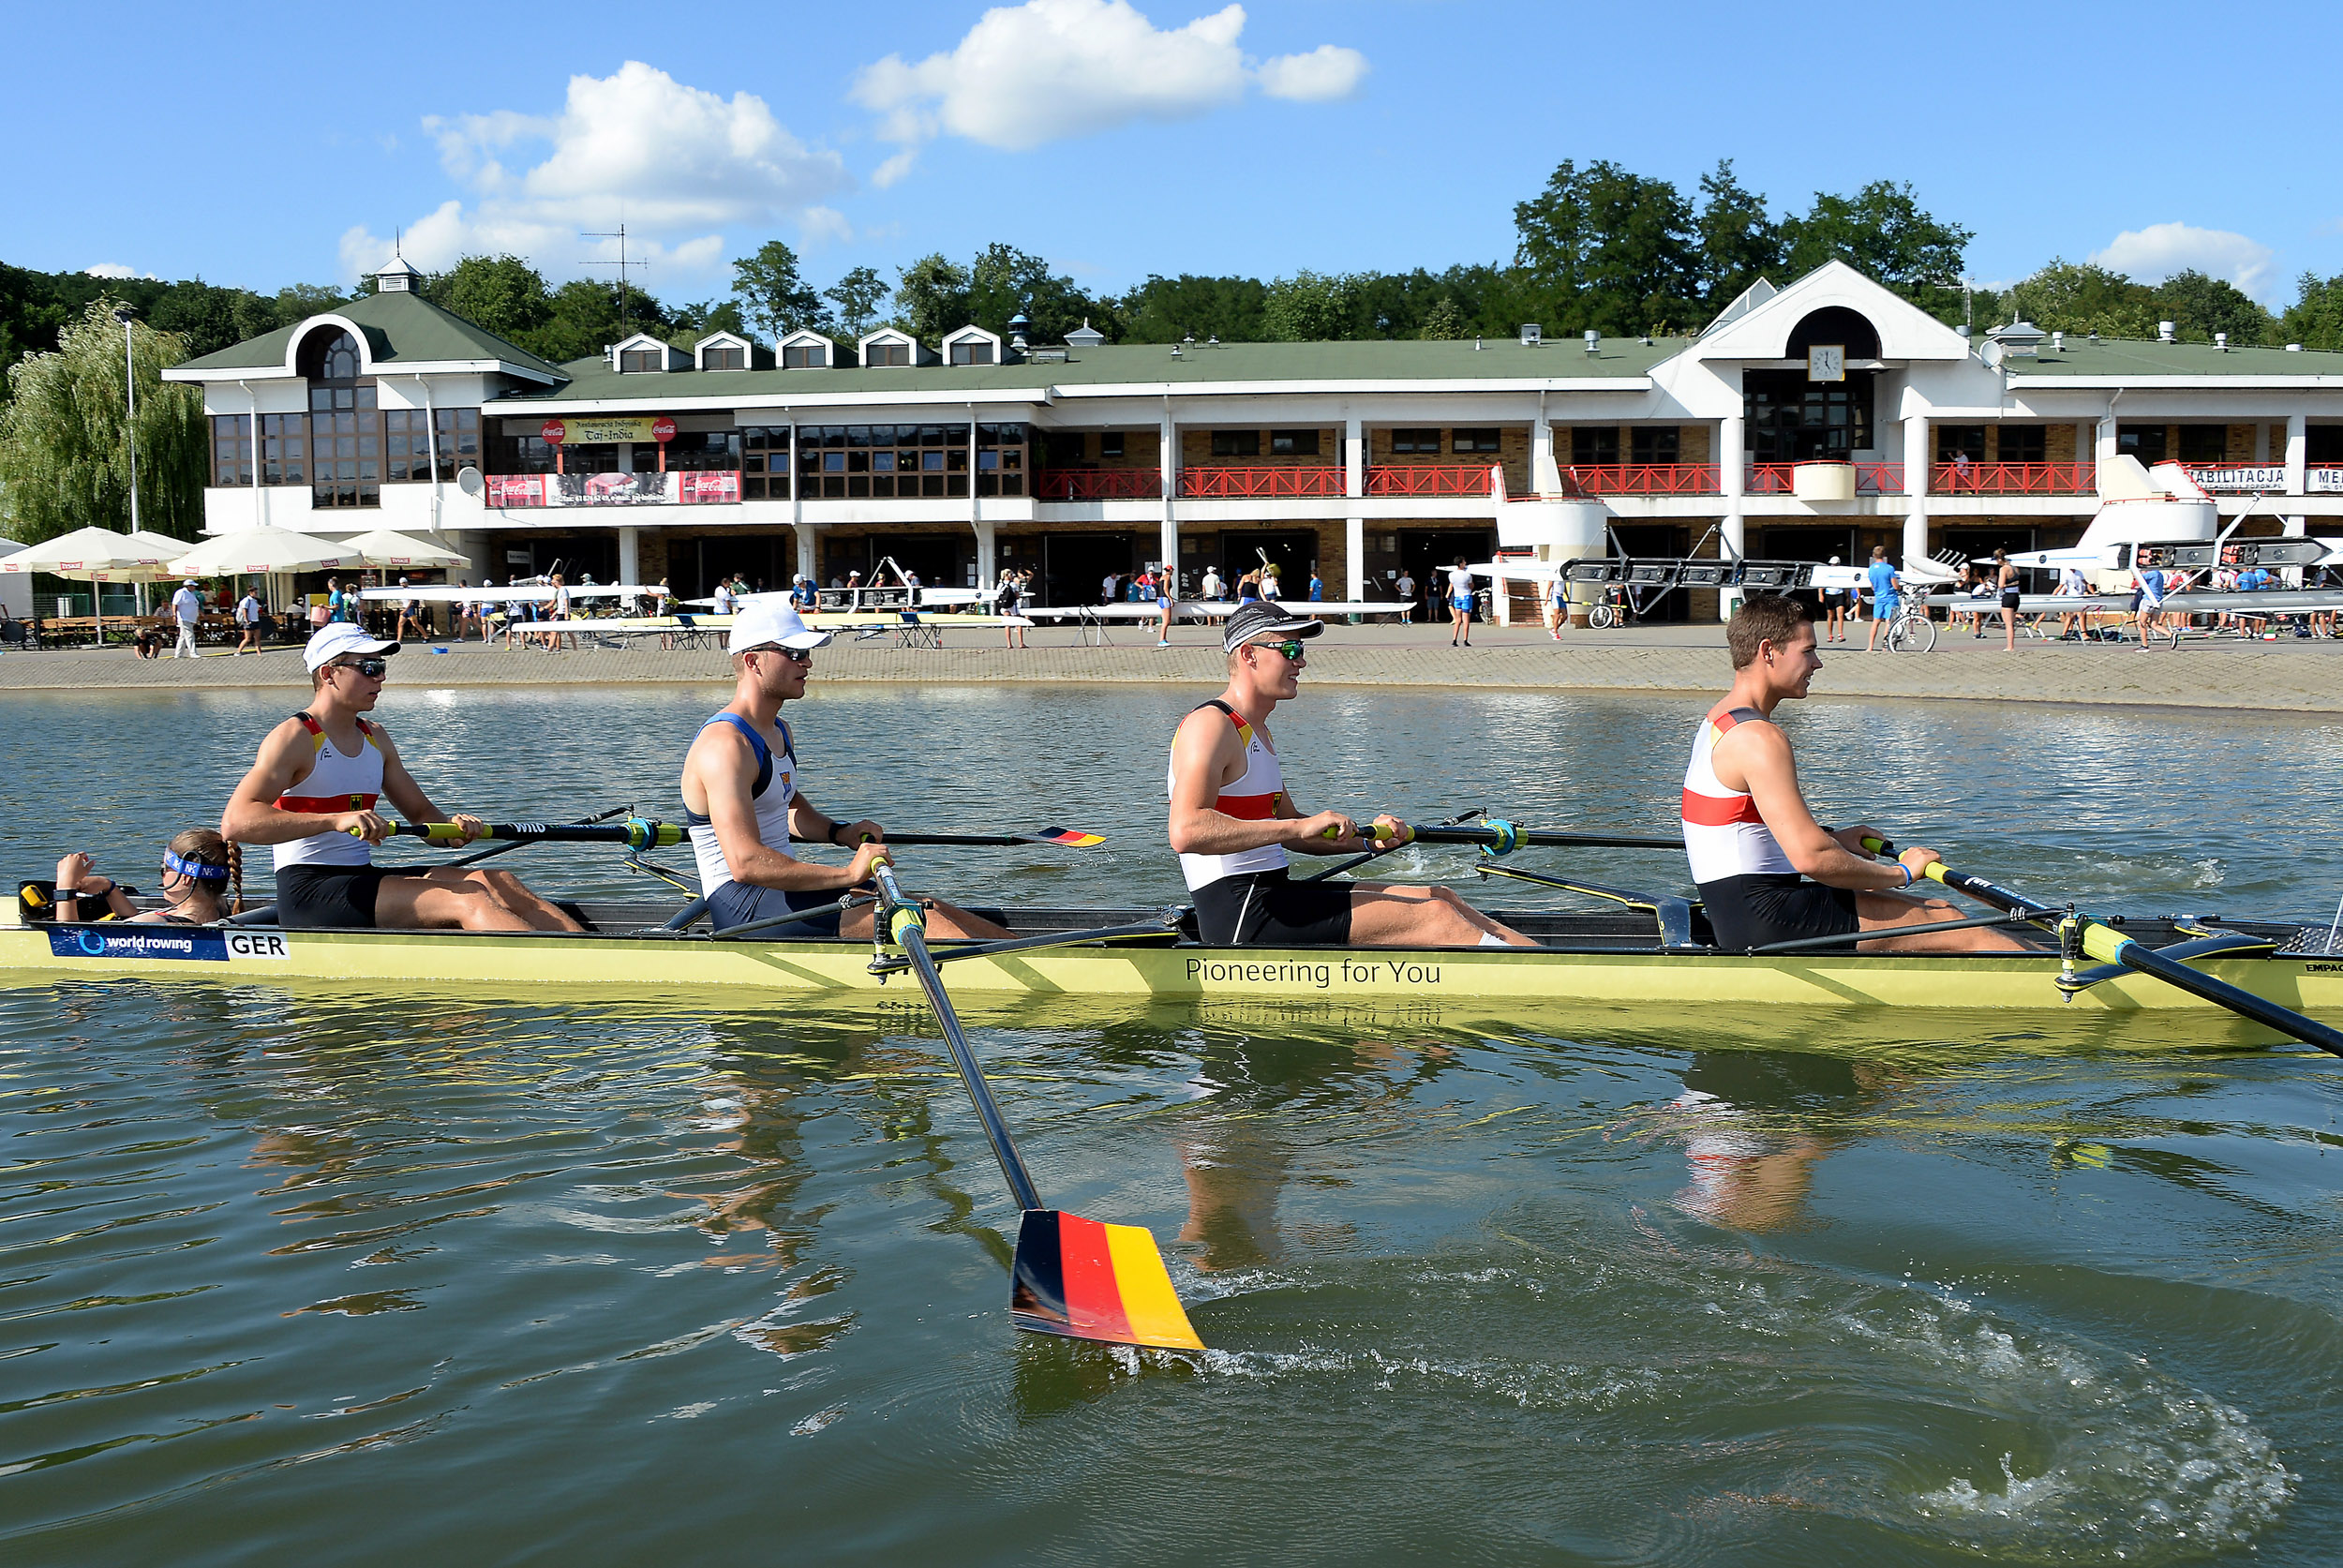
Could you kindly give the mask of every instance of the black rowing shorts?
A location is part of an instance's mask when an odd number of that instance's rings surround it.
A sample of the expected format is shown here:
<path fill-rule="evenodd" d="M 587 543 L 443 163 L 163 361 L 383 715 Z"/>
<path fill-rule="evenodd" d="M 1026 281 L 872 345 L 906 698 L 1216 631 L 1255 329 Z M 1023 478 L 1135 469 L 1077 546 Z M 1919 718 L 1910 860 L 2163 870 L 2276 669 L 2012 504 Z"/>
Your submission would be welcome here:
<path fill-rule="evenodd" d="M 784 890 L 734 881 L 723 884 L 707 896 L 711 930 L 720 933 L 728 927 L 828 905 L 828 914 L 813 916 L 808 918 L 750 934 L 760 939 L 816 938 L 838 939 L 841 933 L 841 912 L 835 907 L 845 890 Z"/>
<path fill-rule="evenodd" d="M 1780 942 L 1832 935 L 1851 935 L 1860 930 L 1855 891 L 1815 883 L 1795 874 L 1744 874 L 1699 884 L 1699 890 L 1716 938 L 1717 948 L 1734 953 Z"/>
<path fill-rule="evenodd" d="M 1283 868 L 1221 878 L 1191 892 L 1202 942 L 1211 946 L 1295 945 L 1306 946 L 1348 946 L 1351 935 L 1352 885 L 1344 881 L 1295 882 Z"/>
<path fill-rule="evenodd" d="M 320 864 L 295 864 L 276 871 L 277 925 L 286 929 L 368 929 L 377 926 L 375 908 L 379 885 L 384 877 L 425 874 L 426 868 L 395 868 Z"/>

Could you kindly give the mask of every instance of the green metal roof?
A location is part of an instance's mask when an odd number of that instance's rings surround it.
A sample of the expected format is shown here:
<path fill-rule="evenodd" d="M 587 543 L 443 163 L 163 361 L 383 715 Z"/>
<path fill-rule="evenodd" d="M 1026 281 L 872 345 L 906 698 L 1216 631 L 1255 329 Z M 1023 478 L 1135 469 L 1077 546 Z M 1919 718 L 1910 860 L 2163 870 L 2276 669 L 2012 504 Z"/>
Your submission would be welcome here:
<path fill-rule="evenodd" d="M 564 365 L 567 386 L 517 395 L 500 401 L 658 401 L 680 398 L 769 398 L 897 392 L 914 396 L 1038 392 L 1052 387 L 1241 382 L 1566 380 L 1638 378 L 1686 346 L 1688 339 L 1606 340 L 1590 355 L 1577 339 L 1530 350 L 1510 338 L 1487 340 L 1478 351 L 1471 341 L 1336 341 L 1184 345 L 1175 359 L 1169 345 L 1119 345 L 1070 350 L 1067 361 L 988 366 L 929 365 L 912 367 L 726 371 L 614 372 L 600 356 Z"/>
<path fill-rule="evenodd" d="M 386 292 L 358 298 L 331 311 L 355 323 L 366 336 L 371 358 L 378 366 L 403 362 L 411 365 L 493 360 L 521 367 L 558 381 L 563 374 L 560 368 L 411 292 Z M 282 367 L 291 342 L 310 325 L 306 320 L 172 367 L 180 373 Z"/>
<path fill-rule="evenodd" d="M 2131 379 L 2153 377 L 2227 378 L 2296 377 L 2343 377 L 2343 352 L 2306 351 L 2289 351 L 2281 348 L 2234 347 L 2225 352 L 2211 344 L 2102 338 L 2097 342 L 2068 333 L 2061 349 L 2053 352 L 2046 336 L 2037 358 L 2008 356 L 2001 367 L 2017 377 Z"/>

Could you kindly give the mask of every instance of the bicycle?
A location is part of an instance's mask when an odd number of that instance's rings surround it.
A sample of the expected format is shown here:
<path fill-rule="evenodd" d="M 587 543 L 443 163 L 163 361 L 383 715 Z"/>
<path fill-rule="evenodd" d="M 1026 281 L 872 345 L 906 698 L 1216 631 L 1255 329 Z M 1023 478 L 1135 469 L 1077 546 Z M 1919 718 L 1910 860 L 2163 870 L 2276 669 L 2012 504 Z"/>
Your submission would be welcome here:
<path fill-rule="evenodd" d="M 1588 624 L 1590 629 L 1601 630 L 1632 625 L 1635 619 L 1635 613 L 1626 589 L 1619 584 L 1606 585 L 1604 598 L 1589 606 L 1588 613 Z"/>
<path fill-rule="evenodd" d="M 1908 604 L 1893 617 L 1887 633 L 1886 645 L 1890 652 L 1927 652 L 1933 650 L 1937 635 L 1936 623 L 1930 618 L 1926 605 Z"/>

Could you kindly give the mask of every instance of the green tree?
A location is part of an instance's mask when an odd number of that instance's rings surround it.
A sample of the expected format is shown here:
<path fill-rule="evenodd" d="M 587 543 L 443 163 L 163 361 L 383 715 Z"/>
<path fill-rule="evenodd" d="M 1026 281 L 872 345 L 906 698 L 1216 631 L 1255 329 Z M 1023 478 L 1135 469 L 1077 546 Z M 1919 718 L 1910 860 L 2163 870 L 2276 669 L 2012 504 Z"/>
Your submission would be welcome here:
<path fill-rule="evenodd" d="M 2230 345 L 2240 347 L 2268 343 L 2275 324 L 2269 311 L 2231 283 L 2190 268 L 2172 275 L 2156 289 L 2156 298 L 2164 314 L 2158 320 L 2173 320 L 2177 336 L 2183 339 L 2210 342 L 2216 333 L 2227 333 Z"/>
<path fill-rule="evenodd" d="M 130 439 L 136 439 L 139 522 L 143 529 L 192 540 L 200 534 L 209 441 L 201 391 L 191 384 L 163 382 L 159 372 L 187 357 L 180 338 L 136 321 L 130 329 L 132 366 L 126 366 L 124 332 L 112 317 L 119 300 L 100 294 L 61 334 L 56 351 L 26 356 L 8 370 L 11 401 L 0 412 L 0 494 L 7 495 L 8 530 L 22 543 L 36 543 L 91 525 L 127 530 L 130 523 Z M 137 410 L 135 425 L 127 416 L 126 376 L 134 377 Z"/>
<path fill-rule="evenodd" d="M 679 336 L 692 343 L 719 332 L 728 332 L 743 336 L 750 336 L 737 301 L 703 301 L 676 307 L 671 313 L 670 325 Z"/>
<path fill-rule="evenodd" d="M 1155 274 L 1118 299 L 1101 304 L 1112 320 L 1093 318 L 1094 325 L 1112 340 L 1159 344 L 1178 341 L 1191 334 L 1199 339 L 1216 337 L 1226 342 L 1261 341 L 1270 336 L 1265 323 L 1266 286 L 1253 277 L 1183 275 L 1169 279 Z"/>
<path fill-rule="evenodd" d="M 2157 305 L 2153 291 L 2118 273 L 2089 263 L 2070 263 L 2055 259 L 2008 290 L 2005 310 L 2013 319 L 2023 318 L 2042 329 L 2082 337 L 2095 332 L 2105 337 L 2142 339 L 2155 336 Z"/>
<path fill-rule="evenodd" d="M 1556 169 L 1540 195 L 1514 209 L 1517 236 L 1515 261 L 1534 291 L 1550 304 L 1543 323 L 1573 334 L 1590 326 L 1608 335 L 1626 336 L 1690 319 L 1698 312 L 1699 259 L 1691 207 L 1671 183 L 1633 173 L 1608 161 L 1597 160 L 1581 172 L 1567 159 Z"/>
<path fill-rule="evenodd" d="M 1305 269 L 1291 277 L 1277 277 L 1268 285 L 1263 309 L 1263 328 L 1268 338 L 1276 341 L 1330 341 L 1350 337 L 1358 283 L 1351 275 L 1322 274 Z"/>
<path fill-rule="evenodd" d="M 803 327 L 813 325 L 821 316 L 821 298 L 802 280 L 797 255 L 783 241 L 767 241 L 753 257 L 735 260 L 733 293 L 740 302 L 743 314 L 767 338 L 775 340 Z"/>
<path fill-rule="evenodd" d="M 1442 296 L 1426 314 L 1424 322 L 1417 330 L 1416 336 L 1427 340 L 1457 340 L 1468 335 L 1467 324 L 1462 311 L 1452 297 Z"/>
<path fill-rule="evenodd" d="M 2297 280 L 2299 300 L 2286 310 L 2278 324 L 2280 341 L 2301 343 L 2306 350 L 2343 351 L 2343 275 L 2323 279 L 2306 271 Z"/>
<path fill-rule="evenodd" d="M 1045 259 L 996 242 L 980 252 L 970 268 L 966 321 L 1007 336 L 1008 321 L 1022 311 L 1031 322 L 1030 341 L 1057 341 L 1098 310 L 1097 305 L 1067 276 L 1053 273 Z"/>
<path fill-rule="evenodd" d="M 340 291 L 327 286 L 294 284 L 279 289 L 274 299 L 277 326 L 292 325 L 311 316 L 331 310 L 347 302 L 347 296 Z"/>
<path fill-rule="evenodd" d="M 666 311 L 657 301 L 630 284 L 620 297 L 608 285 L 596 280 L 577 279 L 564 284 L 551 295 L 549 320 L 520 341 L 519 346 L 557 364 L 594 357 L 612 345 L 641 330 L 664 335 L 671 326 Z"/>
<path fill-rule="evenodd" d="M 1704 202 L 1694 226 L 1697 237 L 1699 286 L 1704 306 L 1712 313 L 1723 309 L 1758 279 L 1783 267 L 1782 233 L 1768 215 L 1764 197 L 1740 186 L 1730 159 L 1724 159 L 1699 181 Z"/>
<path fill-rule="evenodd" d="M 1798 276 L 1835 259 L 1844 261 L 1909 300 L 1953 321 L 1962 305 L 1959 284 L 1972 231 L 1936 219 L 1918 206 L 1910 186 L 1882 180 L 1867 185 L 1849 197 L 1817 192 L 1809 213 L 1785 220 L 1781 229 L 1788 272 Z"/>
<path fill-rule="evenodd" d="M 847 272 L 821 296 L 835 306 L 835 320 L 843 336 L 856 340 L 867 334 L 891 291 L 877 271 L 870 266 L 858 266 Z"/>
<path fill-rule="evenodd" d="M 518 345 L 545 326 L 553 317 L 552 300 L 544 276 L 521 258 L 507 253 L 496 256 L 473 255 L 463 257 L 449 272 L 427 278 L 424 291 L 426 298 L 480 327 Z"/>
<path fill-rule="evenodd" d="M 896 326 L 933 347 L 943 336 L 969 322 L 970 274 L 938 253 L 932 253 L 901 269 L 895 291 Z"/>

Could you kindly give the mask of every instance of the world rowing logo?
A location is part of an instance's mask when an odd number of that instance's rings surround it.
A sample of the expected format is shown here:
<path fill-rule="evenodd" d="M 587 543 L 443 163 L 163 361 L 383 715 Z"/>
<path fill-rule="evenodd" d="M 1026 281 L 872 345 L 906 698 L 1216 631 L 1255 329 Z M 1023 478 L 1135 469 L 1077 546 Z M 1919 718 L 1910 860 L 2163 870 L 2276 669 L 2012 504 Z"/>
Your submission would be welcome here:
<path fill-rule="evenodd" d="M 83 930 L 77 933 L 78 945 L 82 952 L 91 956 L 104 956 L 109 948 L 104 934 L 93 930 Z"/>

